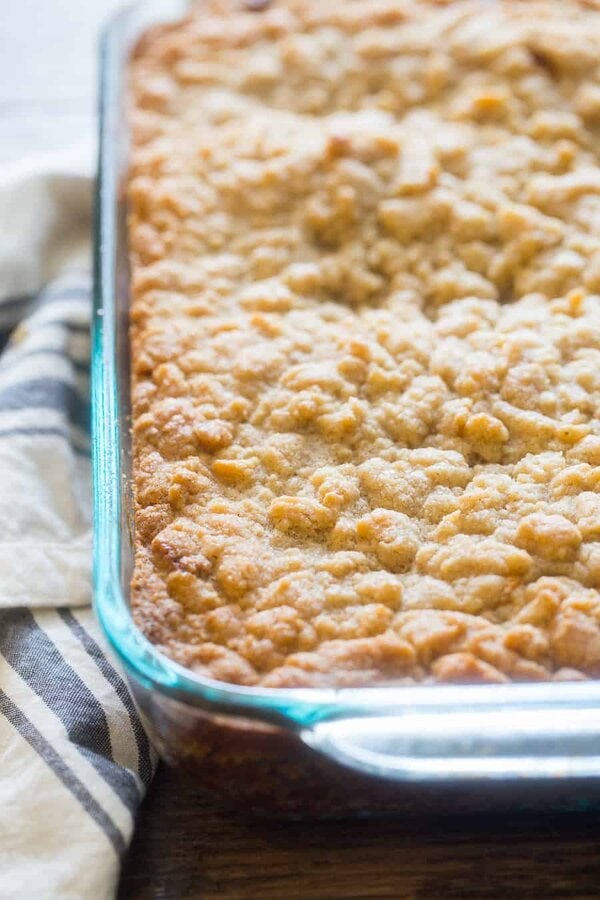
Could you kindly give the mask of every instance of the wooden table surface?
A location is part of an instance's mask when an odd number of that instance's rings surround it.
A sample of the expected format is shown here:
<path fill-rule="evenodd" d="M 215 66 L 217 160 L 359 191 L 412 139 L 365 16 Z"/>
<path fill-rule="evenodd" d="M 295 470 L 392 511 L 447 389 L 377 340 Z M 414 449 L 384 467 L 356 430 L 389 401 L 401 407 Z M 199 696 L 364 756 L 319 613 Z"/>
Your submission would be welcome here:
<path fill-rule="evenodd" d="M 181 783 L 173 772 L 161 768 L 141 812 L 138 828 L 124 868 L 120 900 L 181 900 L 225 898 L 240 900 L 367 900 L 382 898 L 416 900 L 494 898 L 501 900 L 580 900 L 600 897 L 600 814 L 575 814 L 395 820 L 287 823 L 248 819 L 227 810 L 204 793 Z"/>

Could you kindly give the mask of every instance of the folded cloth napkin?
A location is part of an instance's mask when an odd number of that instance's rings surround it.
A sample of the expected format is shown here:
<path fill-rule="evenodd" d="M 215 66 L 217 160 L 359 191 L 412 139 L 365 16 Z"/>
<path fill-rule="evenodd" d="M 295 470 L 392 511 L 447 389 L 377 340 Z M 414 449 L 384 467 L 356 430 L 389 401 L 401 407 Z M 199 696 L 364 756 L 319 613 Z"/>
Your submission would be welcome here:
<path fill-rule="evenodd" d="M 107 658 L 90 606 L 90 489 L 88 369 L 91 292 L 88 257 L 92 180 L 91 148 L 81 147 L 60 156 L 21 161 L 0 173 L 0 897 L 57 898 L 61 900 L 114 897 L 120 863 L 132 833 L 135 812 L 152 777 L 155 759 L 123 678 Z"/>

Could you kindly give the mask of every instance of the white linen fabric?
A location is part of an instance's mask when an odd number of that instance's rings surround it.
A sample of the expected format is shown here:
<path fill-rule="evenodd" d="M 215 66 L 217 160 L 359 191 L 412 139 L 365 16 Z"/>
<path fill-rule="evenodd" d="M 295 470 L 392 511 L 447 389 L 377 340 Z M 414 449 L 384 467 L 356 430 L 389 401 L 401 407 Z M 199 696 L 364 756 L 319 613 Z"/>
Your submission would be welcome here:
<path fill-rule="evenodd" d="M 89 264 L 92 150 L 81 146 L 61 155 L 24 160 L 0 172 L 0 898 L 97 900 L 114 896 L 122 857 L 131 838 L 136 810 L 152 777 L 156 760 L 122 677 L 107 656 L 90 606 L 91 530 L 90 522 L 89 335 L 91 296 Z"/>

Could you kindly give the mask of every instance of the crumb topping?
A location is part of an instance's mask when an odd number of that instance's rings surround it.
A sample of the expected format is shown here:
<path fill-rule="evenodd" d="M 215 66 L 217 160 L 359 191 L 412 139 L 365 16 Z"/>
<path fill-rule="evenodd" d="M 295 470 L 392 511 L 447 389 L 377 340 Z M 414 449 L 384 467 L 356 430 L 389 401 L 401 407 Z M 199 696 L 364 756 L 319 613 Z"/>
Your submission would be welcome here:
<path fill-rule="evenodd" d="M 233 0 L 202 3 L 184 21 L 146 34 L 131 63 L 133 146 L 128 194 L 132 268 L 131 313 L 137 554 L 132 589 L 133 612 L 142 630 L 173 659 L 220 680 L 263 686 L 362 685 L 381 682 L 542 680 L 600 676 L 600 12 L 593 3 L 564 0 L 421 2 L 414 0 L 291 0 L 255 10 Z"/>

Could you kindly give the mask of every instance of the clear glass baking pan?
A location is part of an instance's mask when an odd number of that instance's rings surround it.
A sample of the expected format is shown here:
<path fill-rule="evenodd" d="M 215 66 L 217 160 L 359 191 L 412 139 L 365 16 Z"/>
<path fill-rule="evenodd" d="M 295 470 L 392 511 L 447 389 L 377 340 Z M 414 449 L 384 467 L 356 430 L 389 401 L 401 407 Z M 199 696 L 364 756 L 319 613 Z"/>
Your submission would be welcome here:
<path fill-rule="evenodd" d="M 128 604 L 133 554 L 129 397 L 128 274 L 123 190 L 128 158 L 128 129 L 125 101 L 126 65 L 131 48 L 148 26 L 182 16 L 188 4 L 182 0 L 147 0 L 126 9 L 111 22 L 101 46 L 100 156 L 95 235 L 95 303 L 92 368 L 94 487 L 94 585 L 96 613 L 111 645 L 123 665 L 142 715 L 162 757 L 237 804 L 254 810 L 292 814 L 484 810 L 494 808 L 579 808 L 600 805 L 600 682 L 298 690 L 245 688 L 209 680 L 185 670 L 157 651 L 133 624 Z"/>

